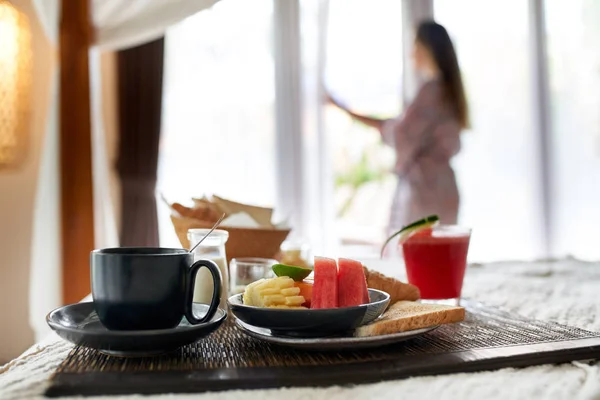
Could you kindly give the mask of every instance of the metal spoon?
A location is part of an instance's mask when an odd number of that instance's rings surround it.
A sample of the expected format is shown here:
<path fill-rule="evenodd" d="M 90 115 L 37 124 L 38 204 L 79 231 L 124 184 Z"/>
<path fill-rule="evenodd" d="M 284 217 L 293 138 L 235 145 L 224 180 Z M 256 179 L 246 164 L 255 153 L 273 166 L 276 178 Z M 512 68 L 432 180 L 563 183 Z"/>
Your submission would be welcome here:
<path fill-rule="evenodd" d="M 195 248 L 199 246 L 220 224 L 221 222 L 225 217 L 226 215 L 224 212 L 221 217 L 219 219 L 205 236 L 195 245 L 189 250 L 189 253 L 192 253 Z"/>

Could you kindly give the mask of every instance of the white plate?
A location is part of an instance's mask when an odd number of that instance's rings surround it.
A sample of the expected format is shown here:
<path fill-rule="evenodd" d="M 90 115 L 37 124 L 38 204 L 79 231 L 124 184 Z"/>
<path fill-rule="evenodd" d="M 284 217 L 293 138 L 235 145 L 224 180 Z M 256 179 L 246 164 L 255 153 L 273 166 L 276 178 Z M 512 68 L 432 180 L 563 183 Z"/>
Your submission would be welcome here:
<path fill-rule="evenodd" d="M 384 335 L 365 337 L 355 337 L 348 334 L 343 336 L 316 338 L 307 338 L 277 335 L 272 333 L 269 329 L 257 327 L 247 324 L 236 318 L 235 321 L 237 327 L 244 333 L 254 338 L 275 344 L 307 350 L 350 350 L 370 348 L 393 344 L 411 339 L 422 335 L 439 327 L 440 325 L 421 329 Z"/>

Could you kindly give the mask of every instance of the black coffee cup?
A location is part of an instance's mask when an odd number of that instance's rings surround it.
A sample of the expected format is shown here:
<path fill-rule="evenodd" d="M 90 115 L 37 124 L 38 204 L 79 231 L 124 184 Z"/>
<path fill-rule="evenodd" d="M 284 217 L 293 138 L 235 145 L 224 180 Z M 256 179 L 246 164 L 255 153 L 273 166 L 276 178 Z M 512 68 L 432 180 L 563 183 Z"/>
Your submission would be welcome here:
<path fill-rule="evenodd" d="M 91 251 L 91 278 L 92 294 L 96 311 L 100 320 L 105 327 L 112 330 L 136 330 L 167 329 L 176 327 L 184 315 L 191 325 L 209 321 L 214 315 L 219 305 L 221 293 L 221 274 L 217 265 L 209 260 L 193 261 L 193 255 L 183 249 L 155 248 L 111 248 Z M 204 266 L 211 272 L 214 282 L 212 299 L 208 312 L 202 317 L 195 316 L 192 311 L 193 292 L 197 271 Z"/>

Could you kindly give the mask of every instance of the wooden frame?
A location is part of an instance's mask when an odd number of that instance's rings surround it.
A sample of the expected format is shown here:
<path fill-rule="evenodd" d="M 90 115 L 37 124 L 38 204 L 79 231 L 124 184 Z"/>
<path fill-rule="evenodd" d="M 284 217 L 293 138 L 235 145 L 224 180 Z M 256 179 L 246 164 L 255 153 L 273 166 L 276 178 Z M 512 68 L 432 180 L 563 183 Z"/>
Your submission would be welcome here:
<path fill-rule="evenodd" d="M 61 195 L 63 299 L 65 303 L 78 302 L 90 292 L 89 253 L 94 247 L 94 222 L 93 199 L 91 122 L 89 64 L 89 48 L 92 36 L 92 29 L 90 21 L 90 0 L 78 0 L 76 1 L 62 1 L 62 13 L 60 24 L 60 128 L 59 140 L 60 156 Z"/>

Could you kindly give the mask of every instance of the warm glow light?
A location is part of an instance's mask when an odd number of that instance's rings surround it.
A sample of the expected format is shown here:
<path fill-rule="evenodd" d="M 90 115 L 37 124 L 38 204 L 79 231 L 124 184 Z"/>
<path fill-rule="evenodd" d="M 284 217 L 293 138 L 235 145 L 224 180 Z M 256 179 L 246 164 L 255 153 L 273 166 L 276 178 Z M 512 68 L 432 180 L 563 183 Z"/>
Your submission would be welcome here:
<path fill-rule="evenodd" d="M 25 156 L 28 141 L 29 129 L 30 95 L 31 81 L 31 36 L 28 19 L 6 0 L 0 0 L 0 169 L 19 165 Z"/>

